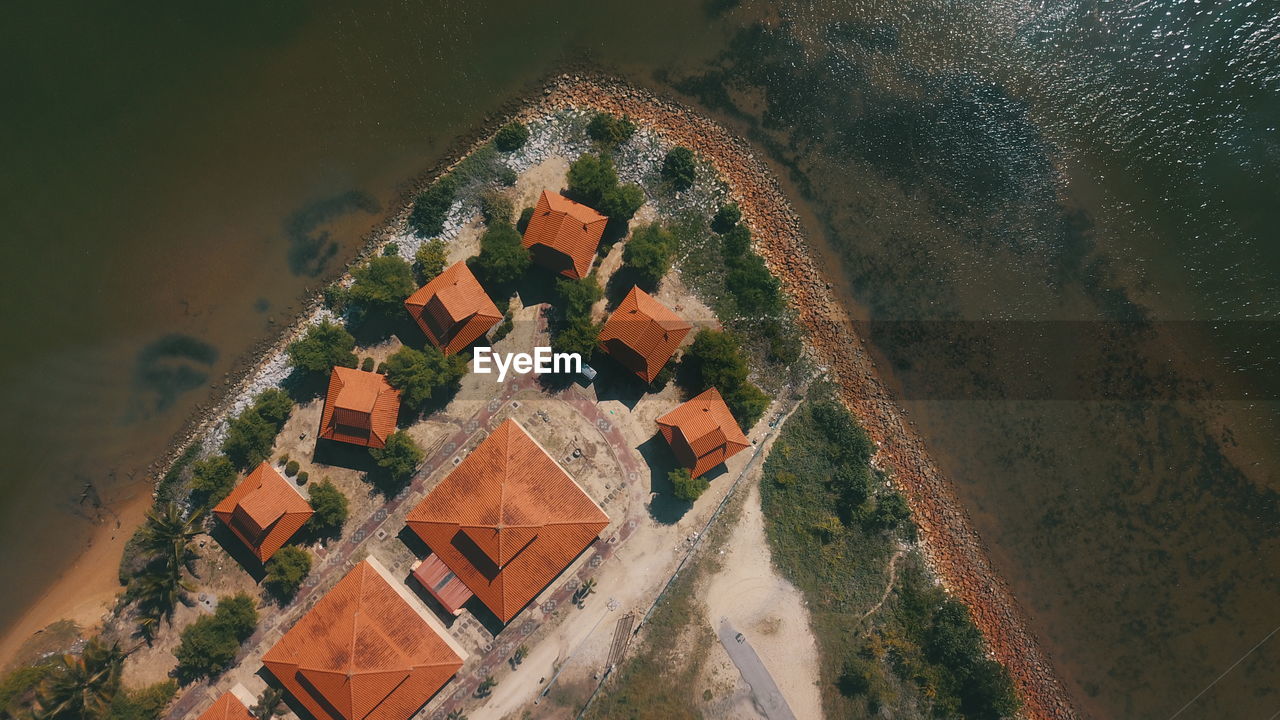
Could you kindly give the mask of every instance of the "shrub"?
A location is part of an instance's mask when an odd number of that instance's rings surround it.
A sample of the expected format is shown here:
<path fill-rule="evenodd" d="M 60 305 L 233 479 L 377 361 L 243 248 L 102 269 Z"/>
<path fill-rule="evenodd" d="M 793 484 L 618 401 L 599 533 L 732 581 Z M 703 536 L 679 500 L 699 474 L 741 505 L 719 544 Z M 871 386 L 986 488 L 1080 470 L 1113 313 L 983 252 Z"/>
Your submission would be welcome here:
<path fill-rule="evenodd" d="M 678 499 L 690 502 L 697 500 L 709 487 L 709 483 L 704 477 L 693 478 L 689 470 L 684 468 L 680 468 L 670 472 L 668 476 L 674 487 L 674 494 Z"/>
<path fill-rule="evenodd" d="M 340 537 L 343 526 L 348 516 L 348 499 L 329 479 L 324 479 L 310 488 L 309 500 L 313 513 L 305 528 L 308 535 L 317 539 L 324 539 Z"/>
<path fill-rule="evenodd" d="M 731 262 L 750 251 L 750 241 L 751 235 L 749 229 L 743 225 L 736 225 L 722 236 L 722 254 L 726 262 Z"/>
<path fill-rule="evenodd" d="M 910 517 L 910 509 L 902 495 L 894 490 L 887 494 L 879 497 L 872 515 L 872 522 L 874 526 L 883 529 L 893 529 Z"/>
<path fill-rule="evenodd" d="M 181 642 L 173 653 L 179 661 L 174 675 L 184 684 L 203 677 L 214 677 L 230 667 L 242 642 L 252 634 L 259 619 L 252 598 L 243 592 L 232 596 L 222 596 L 213 615 L 203 615 L 181 632 Z"/>
<path fill-rule="evenodd" d="M 605 191 L 597 209 L 611 219 L 617 221 L 626 222 L 630 220 L 644 203 L 646 197 L 641 187 L 634 184 L 617 185 Z"/>
<path fill-rule="evenodd" d="M 266 574 L 263 584 L 265 589 L 283 606 L 293 599 L 302 583 L 311 570 L 312 560 L 311 555 L 304 549 L 291 545 L 286 545 L 276 552 L 266 564 Z"/>
<path fill-rule="evenodd" d="M 309 473 L 306 471 L 302 471 L 297 475 L 296 480 L 299 485 L 304 485 L 308 482 L 309 478 Z"/>
<path fill-rule="evenodd" d="M 235 486 L 238 475 L 235 465 L 225 456 L 219 455 L 198 461 L 192 465 L 192 502 L 196 507 L 207 508 L 214 506 L 227 496 Z"/>
<path fill-rule="evenodd" d="M 409 264 L 399 257 L 389 257 L 384 256 L 374 258 L 353 270 L 354 281 L 347 294 L 349 302 L 358 306 L 362 311 L 385 317 L 392 317 L 403 310 L 403 303 L 416 289 L 412 269 Z"/>
<path fill-rule="evenodd" d="M 337 366 L 352 368 L 356 366 L 356 357 L 353 352 L 355 345 L 354 337 L 341 325 L 325 320 L 308 328 L 304 335 L 288 345 L 287 351 L 292 367 L 304 373 L 314 375 L 328 373 L 332 367 Z"/>
<path fill-rule="evenodd" d="M 721 206 L 713 218 L 711 223 L 711 227 L 713 231 L 719 234 L 724 234 L 735 228 L 741 220 L 741 213 L 739 208 L 736 203 L 730 203 Z"/>
<path fill-rule="evenodd" d="M 513 205 L 509 197 L 501 192 L 491 190 L 482 194 L 480 198 L 480 207 L 482 216 L 486 225 L 491 227 L 495 225 L 511 225 L 514 209 Z"/>
<path fill-rule="evenodd" d="M 677 146 L 667 153 L 661 171 L 662 178 L 671 183 L 672 187 L 678 191 L 687 189 L 693 185 L 696 175 L 693 152 L 687 148 L 682 146 Z"/>
<path fill-rule="evenodd" d="M 388 242 L 383 248 L 382 254 L 385 256 L 395 256 L 399 254 L 399 245 L 394 242 Z"/>
<path fill-rule="evenodd" d="M 367 372 L 373 372 L 375 365 L 375 360 L 371 357 L 365 357 L 361 364 L 361 370 Z"/>
<path fill-rule="evenodd" d="M 515 225 L 517 232 L 523 235 L 526 231 L 535 210 L 533 207 L 525 207 L 522 211 Z"/>
<path fill-rule="evenodd" d="M 419 285 L 424 285 L 442 272 L 447 267 L 447 244 L 440 237 L 424 242 L 416 251 L 413 266 L 415 278 Z"/>
<path fill-rule="evenodd" d="M 514 121 L 505 125 L 496 132 L 494 139 L 494 144 L 497 149 L 503 152 L 512 152 L 524 146 L 530 135 L 527 125 Z"/>
<path fill-rule="evenodd" d="M 782 307 L 779 282 L 765 267 L 763 259 L 752 253 L 743 256 L 733 263 L 725 278 L 726 289 L 733 295 L 740 313 L 753 316 L 772 314 L 780 311 Z"/>
<path fill-rule="evenodd" d="M 587 134 L 593 140 L 609 148 L 615 147 L 631 138 L 636 130 L 636 126 L 629 116 L 625 115 L 620 118 L 609 113 L 599 112 L 594 115 L 587 126 Z"/>
<path fill-rule="evenodd" d="M 454 387 L 466 371 L 465 359 L 458 355 L 446 356 L 432 345 L 419 350 L 405 346 L 388 358 L 385 364 L 385 374 L 389 384 L 400 391 L 402 404 L 416 410 L 423 410 L 430 401 L 440 399 L 446 392 Z"/>
<path fill-rule="evenodd" d="M 122 688 L 113 699 L 107 720 L 158 720 L 163 714 L 165 709 L 176 693 L 178 688 L 177 683 L 173 680 L 167 680 L 138 689 Z"/>
<path fill-rule="evenodd" d="M 290 460 L 286 465 L 285 470 L 286 476 L 293 477 L 297 475 L 300 471 L 300 465 L 298 461 L 294 460 Z"/>
<path fill-rule="evenodd" d="M 592 322 L 591 307 L 603 297 L 603 292 L 594 274 L 581 279 L 558 278 L 556 284 L 556 298 L 550 330 L 552 347 L 556 352 L 577 353 L 586 361 L 592 356 L 598 340 L 600 326 Z"/>
<path fill-rule="evenodd" d="M 254 403 L 229 421 L 227 434 L 222 445 L 222 451 L 239 469 L 246 470 L 258 464 L 269 457 L 275 439 L 292 410 L 293 404 L 287 395 L 278 389 L 269 389 L 258 395 Z"/>
<path fill-rule="evenodd" d="M 655 223 L 638 228 L 624 249 L 623 258 L 624 267 L 628 269 L 633 276 L 636 285 L 649 292 L 655 291 L 662 279 L 670 269 L 675 251 L 675 238 L 659 225 Z"/>
<path fill-rule="evenodd" d="M 395 431 L 388 437 L 384 448 L 371 448 L 370 453 L 378 465 L 386 472 L 393 483 L 402 484 L 408 481 L 424 458 L 424 452 L 405 431 Z"/>
<path fill-rule="evenodd" d="M 598 209 L 606 193 L 617 185 L 617 176 L 612 159 L 607 155 L 599 155 L 587 153 L 581 156 L 571 164 L 567 175 L 568 191 L 571 197 L 577 201 Z"/>
<path fill-rule="evenodd" d="M 439 179 L 415 199 L 414 206 L 408 221 L 409 226 L 419 237 L 434 237 L 443 230 L 443 224 L 457 191 L 457 180 L 451 175 Z"/>
<path fill-rule="evenodd" d="M 717 388 L 731 411 L 744 431 L 750 428 L 768 406 L 768 397 L 758 388 L 747 380 L 747 367 L 735 338 L 725 331 L 702 330 L 695 338 L 694 342 L 683 355 L 679 375 L 682 384 L 689 391 L 696 394 L 712 387 Z"/>
<path fill-rule="evenodd" d="M 497 225 L 486 230 L 480 241 L 480 253 L 475 257 L 468 260 L 468 265 L 484 288 L 492 291 L 515 282 L 529 267 L 530 257 L 528 252 L 521 243 L 521 236 L 509 225 Z"/>

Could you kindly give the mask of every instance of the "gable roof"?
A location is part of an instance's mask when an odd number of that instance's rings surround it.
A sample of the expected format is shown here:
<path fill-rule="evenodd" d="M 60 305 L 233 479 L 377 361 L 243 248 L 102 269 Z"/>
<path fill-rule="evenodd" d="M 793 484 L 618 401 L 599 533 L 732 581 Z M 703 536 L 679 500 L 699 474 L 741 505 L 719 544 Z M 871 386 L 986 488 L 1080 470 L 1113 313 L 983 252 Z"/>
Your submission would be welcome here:
<path fill-rule="evenodd" d="M 432 343 L 447 355 L 463 349 L 489 330 L 502 319 L 502 314 L 486 293 L 466 264 L 460 261 L 449 267 L 410 296 L 405 302 L 406 308 Z"/>
<path fill-rule="evenodd" d="M 700 476 L 749 446 L 748 441 L 716 388 L 710 388 L 657 419 L 660 431 L 681 463 L 690 469 L 693 477 Z"/>
<path fill-rule="evenodd" d="M 528 604 L 588 546 L 610 522 L 607 515 L 519 424 L 508 418 L 406 516 L 406 523 L 504 624 Z"/>
<path fill-rule="evenodd" d="M 568 277 L 580 279 L 588 274 L 608 219 L 593 209 L 568 199 L 555 192 L 543 190 L 523 236 L 522 245 L 529 250 L 534 260 Z"/>
<path fill-rule="evenodd" d="M 290 539 L 314 513 L 310 505 L 268 462 L 262 462 L 213 509 L 213 514 L 221 521 L 264 563 Z"/>
<path fill-rule="evenodd" d="M 196 720 L 255 720 L 249 711 L 241 701 L 229 691 L 219 697 L 206 711 L 199 716 Z"/>
<path fill-rule="evenodd" d="M 350 368 L 334 366 L 323 410 L 320 429 L 321 438 L 380 448 L 385 446 L 386 438 L 394 431 L 399 411 L 399 392 L 390 386 L 381 374 Z"/>
<path fill-rule="evenodd" d="M 408 720 L 461 669 L 464 653 L 423 607 L 411 605 L 407 592 L 399 591 L 380 564 L 370 558 L 357 565 L 310 609 L 261 659 L 283 686 L 319 720 Z"/>
<path fill-rule="evenodd" d="M 638 287 L 633 287 L 604 325 L 599 336 L 600 345 L 604 350 L 647 382 L 652 383 L 658 373 L 672 356 L 692 327 L 668 308 Z"/>

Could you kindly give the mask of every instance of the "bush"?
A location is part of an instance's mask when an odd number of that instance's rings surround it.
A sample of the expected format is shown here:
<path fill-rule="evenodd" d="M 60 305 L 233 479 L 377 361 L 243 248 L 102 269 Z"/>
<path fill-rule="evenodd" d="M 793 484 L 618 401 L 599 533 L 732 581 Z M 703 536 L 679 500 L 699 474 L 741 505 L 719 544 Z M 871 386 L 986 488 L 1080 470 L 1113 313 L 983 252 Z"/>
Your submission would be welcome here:
<path fill-rule="evenodd" d="M 571 197 L 577 201 L 598 209 L 606 193 L 616 187 L 618 180 L 612 159 L 607 155 L 599 155 L 587 153 L 581 156 L 571 164 L 567 175 L 568 191 Z"/>
<path fill-rule="evenodd" d="M 677 146 L 667 153 L 661 171 L 662 178 L 671 183 L 672 187 L 678 191 L 690 188 L 693 184 L 696 177 L 694 158 L 692 151 L 682 146 Z"/>
<path fill-rule="evenodd" d="M 482 216 L 486 225 L 491 227 L 495 225 L 511 225 L 514 209 L 512 202 L 508 196 L 501 192 L 491 190 L 482 194 L 480 198 L 480 207 Z"/>
<path fill-rule="evenodd" d="M 529 252 L 522 246 L 520 234 L 510 225 L 497 225 L 486 230 L 480 241 L 480 253 L 475 257 L 468 260 L 468 265 L 482 285 L 488 290 L 493 291 L 513 283 L 526 272 L 530 263 Z"/>
<path fill-rule="evenodd" d="M 617 221 L 626 222 L 630 220 L 644 203 L 645 197 L 643 190 L 640 186 L 632 184 L 617 185 L 605 191 L 597 209 L 611 219 Z"/>
<path fill-rule="evenodd" d="M 106 720 L 158 720 L 178 690 L 177 683 L 171 679 L 137 689 L 122 688 L 113 700 Z"/>
<path fill-rule="evenodd" d="M 496 132 L 494 139 L 494 144 L 497 149 L 503 152 L 512 152 L 524 146 L 530 135 L 527 125 L 514 121 L 505 125 Z"/>
<path fill-rule="evenodd" d="M 360 369 L 366 372 L 373 372 L 375 365 L 375 360 L 371 357 L 367 357 L 362 361 Z"/>
<path fill-rule="evenodd" d="M 749 229 L 743 225 L 736 225 L 722 236 L 722 254 L 727 264 L 731 263 L 750 251 L 750 241 L 751 235 Z"/>
<path fill-rule="evenodd" d="M 264 587 L 280 605 L 284 605 L 293 599 L 304 580 L 310 572 L 312 563 L 311 555 L 304 549 L 291 545 L 286 545 L 276 552 L 266 564 L 266 575 L 263 582 Z"/>
<path fill-rule="evenodd" d="M 681 468 L 670 472 L 668 476 L 673 485 L 675 498 L 689 502 L 694 502 L 708 489 L 709 483 L 704 477 L 693 478 L 688 469 Z"/>
<path fill-rule="evenodd" d="M 354 281 L 347 294 L 349 302 L 355 304 L 364 312 L 386 318 L 390 318 L 403 311 L 403 303 L 416 289 L 412 268 L 402 258 L 381 256 L 374 258 L 353 270 Z"/>
<path fill-rule="evenodd" d="M 451 175 L 439 179 L 415 199 L 414 206 L 408 221 L 409 226 L 419 237 L 434 237 L 443 230 L 443 224 L 449 209 L 454 200 L 457 189 L 457 180 Z"/>
<path fill-rule="evenodd" d="M 525 207 L 522 211 L 515 225 L 517 232 L 523 235 L 526 231 L 535 210 L 533 207 Z"/>
<path fill-rule="evenodd" d="M 370 453 L 376 462 L 388 475 L 393 484 L 401 485 L 409 480 L 424 458 L 424 453 L 405 431 L 396 431 L 388 437 L 384 448 L 371 448 Z"/>
<path fill-rule="evenodd" d="M 712 387 L 717 388 L 742 429 L 746 431 L 755 423 L 768 405 L 768 397 L 758 388 L 747 380 L 747 367 L 735 338 L 727 332 L 702 329 L 682 358 L 679 376 L 681 383 L 690 393 L 698 394 Z"/>
<path fill-rule="evenodd" d="M 623 255 L 624 267 L 632 274 L 635 284 L 649 292 L 654 292 L 663 278 L 669 271 L 675 254 L 675 238 L 659 225 L 655 223 L 637 229 L 625 247 Z"/>
<path fill-rule="evenodd" d="M 395 256 L 399 254 L 399 245 L 394 242 L 388 242 L 383 248 L 382 254 L 385 256 Z"/>
<path fill-rule="evenodd" d="M 733 295 L 740 313 L 751 316 L 774 314 L 782 310 L 782 301 L 779 282 L 767 269 L 762 258 L 750 252 L 730 265 L 730 270 L 725 277 L 725 288 Z"/>
<path fill-rule="evenodd" d="M 438 400 L 456 385 L 466 371 L 465 359 L 458 355 L 446 356 L 432 345 L 419 350 L 405 346 L 388 358 L 385 364 L 385 374 L 389 384 L 400 391 L 402 404 L 410 408 L 421 411 L 433 400 Z"/>
<path fill-rule="evenodd" d="M 302 471 L 297 475 L 296 480 L 299 485 L 304 485 L 308 482 L 309 478 L 309 473 L 306 471 Z"/>
<path fill-rule="evenodd" d="M 741 213 L 739 208 L 736 203 L 721 205 L 711 222 L 711 227 L 713 231 L 719 234 L 724 234 L 735 228 L 741 220 Z"/>
<path fill-rule="evenodd" d="M 416 250 L 413 266 L 414 277 L 419 285 L 424 285 L 439 275 L 447 266 L 447 245 L 444 240 L 437 238 L 425 242 Z"/>
<path fill-rule="evenodd" d="M 309 501 L 314 513 L 307 523 L 305 530 L 309 536 L 318 539 L 340 538 L 343 526 L 348 516 L 348 499 L 330 480 L 324 479 L 310 488 Z"/>
<path fill-rule="evenodd" d="M 300 465 L 298 461 L 294 460 L 291 460 L 286 464 L 285 471 L 286 476 L 293 477 L 299 473 L 300 469 Z"/>
<path fill-rule="evenodd" d="M 598 341 L 600 325 L 592 322 L 591 307 L 603 297 L 603 292 L 594 274 L 581 279 L 558 278 L 556 284 L 557 299 L 554 304 L 554 311 L 550 325 L 551 345 L 554 351 L 565 353 L 577 353 L 587 362 L 592 355 Z"/>
<path fill-rule="evenodd" d="M 237 469 L 230 459 L 223 455 L 219 455 L 195 462 L 192 466 L 192 503 L 197 507 L 208 509 L 227 497 L 234 488 L 238 477 Z"/>
<path fill-rule="evenodd" d="M 614 148 L 632 137 L 637 129 L 635 123 L 626 115 L 620 118 L 610 114 L 601 112 L 594 115 L 587 126 L 587 134 L 593 140 L 609 148 Z"/>
<path fill-rule="evenodd" d="M 354 337 L 341 325 L 325 320 L 308 328 L 303 336 L 288 345 L 287 351 L 292 367 L 306 374 L 317 375 L 328 373 L 334 366 L 351 368 L 356 366 L 356 357 L 353 352 L 355 345 Z"/>
<path fill-rule="evenodd" d="M 293 403 L 286 394 L 277 389 L 269 389 L 258 395 L 253 404 L 229 421 L 227 433 L 222 445 L 222 451 L 236 467 L 242 470 L 250 469 L 269 457 L 275 438 L 292 411 Z"/>
<path fill-rule="evenodd" d="M 174 652 L 178 662 L 174 675 L 184 684 L 205 677 L 214 677 L 230 667 L 241 645 L 254 631 L 259 617 L 251 597 L 242 592 L 232 596 L 224 596 L 220 598 L 214 614 L 200 617 L 181 632 L 181 643 Z"/>
<path fill-rule="evenodd" d="M 872 516 L 872 522 L 874 526 L 883 529 L 891 529 L 895 528 L 904 521 L 910 518 L 910 509 L 902 495 L 894 490 L 887 494 L 878 498 L 876 506 Z"/>

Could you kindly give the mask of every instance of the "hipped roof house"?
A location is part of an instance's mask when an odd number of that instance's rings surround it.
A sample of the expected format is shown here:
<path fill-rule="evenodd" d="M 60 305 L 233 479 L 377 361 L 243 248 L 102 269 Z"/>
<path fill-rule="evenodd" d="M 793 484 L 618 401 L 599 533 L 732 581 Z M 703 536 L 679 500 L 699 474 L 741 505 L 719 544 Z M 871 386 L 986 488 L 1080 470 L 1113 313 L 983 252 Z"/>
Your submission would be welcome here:
<path fill-rule="evenodd" d="M 693 477 L 701 476 L 750 445 L 716 388 L 710 388 L 656 420 L 661 433 L 682 465 L 690 470 Z"/>
<path fill-rule="evenodd" d="M 388 436 L 394 432 L 399 410 L 399 392 L 390 386 L 382 375 L 351 368 L 334 367 L 326 397 L 321 420 L 320 437 L 369 447 L 384 448 Z"/>
<path fill-rule="evenodd" d="M 244 543 L 259 561 L 264 563 L 300 529 L 312 515 L 313 511 L 308 501 L 267 462 L 262 462 L 224 499 L 213 508 L 213 514 L 230 529 L 232 533 Z"/>
<path fill-rule="evenodd" d="M 410 296 L 405 302 L 406 308 L 430 341 L 446 355 L 453 354 L 466 347 L 487 332 L 503 318 L 501 313 L 464 262 L 459 262 L 449 267 Z"/>
<path fill-rule="evenodd" d="M 574 279 L 581 279 L 589 273 L 608 219 L 593 209 L 564 197 L 557 193 L 543 190 L 523 236 L 523 246 L 528 249 L 534 261 L 555 272 Z"/>
<path fill-rule="evenodd" d="M 621 364 L 634 372 L 646 382 L 652 383 L 660 371 L 672 356 L 692 327 L 668 308 L 638 287 L 633 287 L 604 325 L 599 336 L 600 347 Z"/>

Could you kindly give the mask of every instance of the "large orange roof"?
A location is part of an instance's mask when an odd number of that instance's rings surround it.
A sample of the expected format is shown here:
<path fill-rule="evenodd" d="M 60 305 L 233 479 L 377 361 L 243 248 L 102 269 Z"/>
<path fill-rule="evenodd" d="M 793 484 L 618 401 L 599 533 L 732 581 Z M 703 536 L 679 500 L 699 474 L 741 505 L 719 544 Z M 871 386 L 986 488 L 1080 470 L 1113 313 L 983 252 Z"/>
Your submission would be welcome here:
<path fill-rule="evenodd" d="M 534 260 L 551 269 L 571 278 L 580 279 L 588 275 L 608 218 L 589 207 L 565 198 L 557 193 L 543 190 L 523 236 L 523 246 L 529 249 Z"/>
<path fill-rule="evenodd" d="M 290 539 L 314 513 L 310 505 L 268 462 L 263 462 L 256 468 L 223 500 L 214 507 L 213 513 L 264 563 Z"/>
<path fill-rule="evenodd" d="M 406 522 L 487 607 L 505 623 L 531 601 L 589 545 L 610 522 L 607 515 L 519 424 L 508 418 L 407 515 Z"/>
<path fill-rule="evenodd" d="M 334 366 L 321 418 L 320 437 L 371 447 L 384 447 L 387 437 L 394 431 L 399 411 L 399 392 L 390 386 L 381 374 Z"/>
<path fill-rule="evenodd" d="M 197 720 L 255 720 L 243 703 L 232 693 L 228 692 L 220 696 L 215 703 L 199 716 Z"/>
<path fill-rule="evenodd" d="M 397 590 L 387 572 L 374 559 L 366 559 L 349 572 L 261 658 L 263 663 L 288 691 L 319 720 L 408 720 L 455 675 L 462 665 L 464 653 L 424 609 L 412 606 L 406 591 Z"/>
<path fill-rule="evenodd" d="M 748 442 L 717 389 L 710 388 L 656 420 L 661 432 L 682 464 L 690 469 L 693 477 L 700 476 L 749 446 Z"/>
<path fill-rule="evenodd" d="M 483 289 L 473 274 L 464 262 L 458 262 L 444 270 L 441 274 L 419 289 L 405 301 L 405 306 L 432 343 L 446 354 L 453 354 L 467 346 L 485 333 L 502 319 L 502 314 Z"/>
<path fill-rule="evenodd" d="M 633 287 L 602 328 L 599 338 L 601 347 L 613 357 L 644 380 L 651 383 L 679 346 L 692 327 L 664 305 L 637 287 Z"/>

